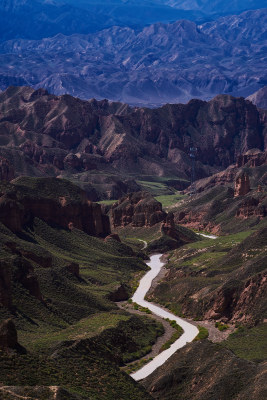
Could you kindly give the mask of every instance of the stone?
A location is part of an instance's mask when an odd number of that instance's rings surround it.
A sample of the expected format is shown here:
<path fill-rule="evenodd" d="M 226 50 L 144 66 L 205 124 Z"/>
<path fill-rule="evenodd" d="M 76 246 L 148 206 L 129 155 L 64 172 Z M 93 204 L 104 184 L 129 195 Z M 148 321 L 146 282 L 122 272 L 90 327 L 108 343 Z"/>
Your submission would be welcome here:
<path fill-rule="evenodd" d="M 234 197 L 243 196 L 247 194 L 250 190 L 250 182 L 248 174 L 244 173 L 242 173 L 236 178 L 235 183 L 235 188 Z"/>

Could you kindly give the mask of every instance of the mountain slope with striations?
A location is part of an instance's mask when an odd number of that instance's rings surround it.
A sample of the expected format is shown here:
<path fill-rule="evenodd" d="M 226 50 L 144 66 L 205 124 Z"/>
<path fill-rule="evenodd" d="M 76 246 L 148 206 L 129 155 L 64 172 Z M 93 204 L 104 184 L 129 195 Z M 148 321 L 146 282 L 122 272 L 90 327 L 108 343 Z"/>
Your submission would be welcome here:
<path fill-rule="evenodd" d="M 61 33 L 55 36 L 37 40 L 14 39 L 0 43 L 0 88 L 4 90 L 11 85 L 28 85 L 38 88 L 42 87 L 58 95 L 66 93 L 86 99 L 94 97 L 100 99 L 105 98 L 137 105 L 161 105 L 165 103 L 186 102 L 195 97 L 207 100 L 219 93 L 224 93 L 236 96 L 248 96 L 266 84 L 266 9 L 247 11 L 241 14 L 222 18 L 200 25 L 188 20 L 180 20 L 170 24 L 156 23 L 141 29 L 114 26 L 108 29 L 87 35 L 75 34 L 66 37 Z"/>
<path fill-rule="evenodd" d="M 22 87 L 12 87 L 0 94 L 0 155 L 9 161 L 15 168 L 16 175 L 53 176 L 71 178 L 98 199 L 103 195 L 103 186 L 119 176 L 124 184 L 116 183 L 121 187 L 120 192 L 139 191 L 140 187 L 131 179 L 143 175 L 174 177 L 185 185 L 190 183 L 191 165 L 189 151 L 192 144 L 198 147 L 196 170 L 197 178 L 206 177 L 233 163 L 238 154 L 244 153 L 253 147 L 263 151 L 266 147 L 266 112 L 258 109 L 246 99 L 221 95 L 208 102 L 193 100 L 186 105 L 166 105 L 158 109 L 132 108 L 122 104 L 105 101 L 98 102 L 94 100 L 87 102 L 66 95 L 58 97 L 49 94 L 45 91 Z M 100 190 L 101 195 L 92 191 L 92 185 Z"/>

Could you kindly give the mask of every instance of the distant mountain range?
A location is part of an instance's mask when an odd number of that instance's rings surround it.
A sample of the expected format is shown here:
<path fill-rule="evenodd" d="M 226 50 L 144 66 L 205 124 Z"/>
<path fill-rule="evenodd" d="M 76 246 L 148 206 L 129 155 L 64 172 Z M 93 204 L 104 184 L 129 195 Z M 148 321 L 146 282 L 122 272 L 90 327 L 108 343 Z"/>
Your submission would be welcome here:
<path fill-rule="evenodd" d="M 131 1 L 115 0 L 110 1 L 78 0 L 53 0 L 49 1 L 41 0 L 2 0 L 0 6 L 0 41 L 17 38 L 34 39 L 38 39 L 53 36 L 59 33 L 66 35 L 70 35 L 76 33 L 86 34 L 98 31 L 115 25 L 139 28 L 157 22 L 169 22 L 184 18 L 194 20 L 201 20 L 205 15 L 201 12 L 175 9 L 156 0 Z"/>
<path fill-rule="evenodd" d="M 170 6 L 178 9 L 191 10 L 197 10 L 209 15 L 216 14 L 230 14 L 242 12 L 242 11 L 252 9 L 258 9 L 266 7 L 266 0 L 234 0 L 230 2 L 223 0 L 174 0 L 162 0 L 160 2 Z"/>
<path fill-rule="evenodd" d="M 248 11 L 236 16 L 221 17 L 217 20 L 198 25 L 191 21 L 182 20 L 170 24 L 156 23 L 137 31 L 128 27 L 114 27 L 86 35 L 78 34 L 67 36 L 60 34 L 53 37 L 37 40 L 14 39 L 0 43 L 0 89 L 4 90 L 10 85 L 25 85 L 45 88 L 56 94 L 70 94 L 84 99 L 95 98 L 105 98 L 137 105 L 145 105 L 154 106 L 169 102 L 173 103 L 186 102 L 192 98 L 209 99 L 220 93 L 246 97 L 263 87 L 267 81 L 266 70 L 267 9 Z"/>
<path fill-rule="evenodd" d="M 53 36 L 59 33 L 66 35 L 77 33 L 86 34 L 99 31 L 116 25 L 126 27 L 141 28 L 147 25 L 159 22 L 169 23 L 181 19 L 185 19 L 200 22 L 208 21 L 222 16 L 241 12 L 250 9 L 258 9 L 266 7 L 266 2 L 262 0 L 248 0 L 227 2 L 223 1 L 193 0 L 178 1 L 172 0 L 52 0 L 2 0 L 0 4 L 0 41 L 17 38 L 32 39 L 39 39 Z"/>

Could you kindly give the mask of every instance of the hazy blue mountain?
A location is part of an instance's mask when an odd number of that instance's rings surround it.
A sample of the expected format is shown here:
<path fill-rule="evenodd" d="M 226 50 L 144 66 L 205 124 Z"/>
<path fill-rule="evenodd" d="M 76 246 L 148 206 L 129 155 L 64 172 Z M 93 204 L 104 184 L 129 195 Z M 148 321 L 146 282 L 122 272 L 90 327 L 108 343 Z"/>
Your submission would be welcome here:
<path fill-rule="evenodd" d="M 246 11 L 240 15 L 226 17 L 200 25 L 184 20 L 169 24 L 157 23 L 144 28 L 140 31 L 127 27 L 115 27 L 87 35 L 78 34 L 69 36 L 59 34 L 53 37 L 40 40 L 25 40 L 19 39 L 7 41 L 0 45 L 0 86 L 2 90 L 17 80 L 33 87 L 43 87 L 56 94 L 68 93 L 86 99 L 94 97 L 98 99 L 107 98 L 132 104 L 157 105 L 169 102 L 186 102 L 192 98 L 209 99 L 219 93 L 223 93 L 247 97 L 266 84 L 266 40 L 267 10 Z"/>
<path fill-rule="evenodd" d="M 161 0 L 161 4 L 165 4 L 175 8 L 187 10 L 197 10 L 202 12 L 206 14 L 228 14 L 239 13 L 246 10 L 255 9 L 266 8 L 266 0 L 234 0 L 230 1 L 220 0 L 167 0 Z"/>
<path fill-rule="evenodd" d="M 6 40 L 15 38 L 38 39 L 53 36 L 59 33 L 70 35 L 74 33 L 79 33 L 86 34 L 102 30 L 102 29 L 116 25 L 120 26 L 141 27 L 145 25 L 157 22 L 169 22 L 184 18 L 188 19 L 197 20 L 201 19 L 203 13 L 196 11 L 187 11 L 174 9 L 155 0 L 133 1 L 111 0 L 113 1 L 76 0 L 2 0 L 0 3 L 0 40 Z"/>

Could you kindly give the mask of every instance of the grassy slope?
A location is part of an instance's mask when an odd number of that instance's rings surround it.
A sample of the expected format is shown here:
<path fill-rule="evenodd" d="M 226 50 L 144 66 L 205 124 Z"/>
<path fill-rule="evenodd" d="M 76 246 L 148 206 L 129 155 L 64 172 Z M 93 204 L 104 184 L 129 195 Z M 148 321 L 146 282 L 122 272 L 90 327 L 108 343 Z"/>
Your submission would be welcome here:
<path fill-rule="evenodd" d="M 12 317 L 18 330 L 19 342 L 28 349 L 28 354 L 24 356 L 0 353 L 1 385 L 61 385 L 76 393 L 81 393 L 91 399 L 111 399 L 115 398 L 130 399 L 149 398 L 130 378 L 119 370 L 118 365 L 124 362 L 118 355 L 122 353 L 126 354 L 128 359 L 136 359 L 150 350 L 151 345 L 162 331 L 162 326 L 152 320 L 138 317 L 133 320 L 131 315 L 119 310 L 107 297 L 122 283 L 129 283 L 138 274 L 142 274 L 147 268 L 142 259 L 136 256 L 132 249 L 123 244 L 113 240 L 106 242 L 75 229 L 70 231 L 50 226 L 41 220 L 35 218 L 31 226 L 26 226 L 20 234 L 15 234 L 0 223 L 0 258 L 8 264 L 12 274 L 12 310 L 0 306 L 0 320 Z M 71 183 L 60 181 L 64 188 L 53 188 L 54 179 L 51 187 L 43 187 L 41 179 L 21 178 L 18 185 L 20 196 L 35 196 L 48 198 L 62 194 L 62 190 L 74 201 L 80 202 L 79 193 Z M 18 278 L 24 262 L 29 262 L 34 269 L 33 275 L 38 279 L 43 302 L 34 297 Z M 61 356 L 52 359 L 48 357 L 57 347 L 72 348 L 73 344 L 80 346 L 75 353 L 69 352 L 64 361 Z M 80 268 L 80 278 L 75 276 L 65 268 L 71 263 L 78 263 Z M 13 251 L 8 247 L 6 243 L 13 243 Z M 116 339 L 123 334 L 122 341 Z M 108 346 L 108 338 L 113 338 Z M 14 186 L 7 190 L 15 191 Z"/>
<path fill-rule="evenodd" d="M 206 239 L 202 241 L 189 244 L 172 252 L 169 257 L 169 262 L 167 265 L 170 271 L 169 278 L 162 281 L 150 296 L 150 298 L 168 307 L 173 311 L 181 315 L 186 303 L 186 309 L 192 311 L 194 317 L 200 318 L 205 309 L 204 304 L 202 309 L 201 301 L 205 302 L 205 296 L 232 279 L 239 279 L 234 275 L 242 272 L 242 276 L 241 280 L 260 272 L 264 270 L 266 261 L 265 251 L 266 233 L 259 234 L 255 233 L 254 236 L 250 236 L 251 231 L 247 231 L 231 235 L 220 237 L 216 240 Z M 193 301 L 194 295 L 203 300 Z M 247 265 L 246 269 L 239 270 L 243 265 Z"/>
<path fill-rule="evenodd" d="M 263 361 L 267 359 L 267 322 L 251 328 L 247 328 L 240 325 L 235 332 L 229 336 L 227 340 L 221 343 L 221 345 L 233 351 L 238 357 L 253 361 L 259 362 Z"/>

